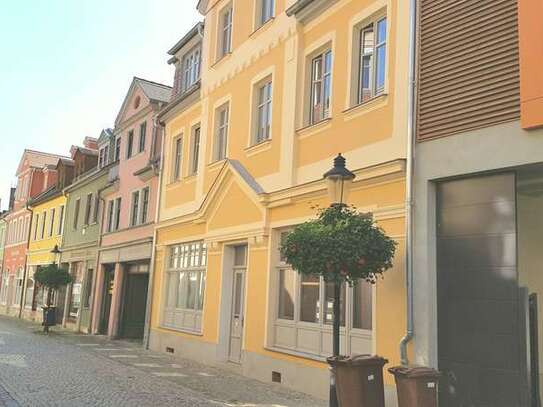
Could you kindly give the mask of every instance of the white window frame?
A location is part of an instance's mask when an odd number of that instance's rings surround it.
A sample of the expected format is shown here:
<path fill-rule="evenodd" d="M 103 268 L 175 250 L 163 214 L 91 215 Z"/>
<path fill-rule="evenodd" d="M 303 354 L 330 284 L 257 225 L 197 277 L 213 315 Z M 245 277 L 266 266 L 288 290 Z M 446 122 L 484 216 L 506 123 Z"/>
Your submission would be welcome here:
<path fill-rule="evenodd" d="M 298 354 L 308 354 L 318 358 L 328 357 L 331 353 L 331 344 L 330 340 L 332 329 L 331 319 L 328 324 L 324 320 L 325 310 L 324 301 L 326 284 L 321 276 L 319 280 L 319 301 L 318 322 L 306 322 L 301 320 L 301 314 L 302 276 L 293 270 L 287 263 L 282 260 L 278 249 L 280 245 L 281 235 L 287 231 L 283 230 L 276 233 L 276 253 L 273 269 L 273 284 L 271 288 L 273 301 L 269 304 L 274 308 L 270 310 L 272 330 L 270 337 L 270 346 L 275 349 Z M 373 339 L 375 318 L 375 288 L 371 287 L 371 323 L 372 329 L 364 329 L 354 328 L 353 314 L 354 300 L 354 288 L 346 286 L 345 293 L 345 322 L 340 329 L 342 340 L 342 354 L 372 353 L 374 343 Z M 279 319 L 280 295 L 280 270 L 287 270 L 294 274 L 293 279 L 294 285 L 293 290 L 294 296 L 293 300 L 294 312 L 293 319 Z M 300 342 L 296 339 L 301 336 L 313 339 Z M 291 343 L 287 343 L 285 338 L 290 338 Z"/>
<path fill-rule="evenodd" d="M 180 88 L 182 93 L 186 92 L 189 89 L 195 84 L 197 83 L 200 78 L 201 62 L 201 45 L 197 45 L 194 47 L 183 56 L 181 64 L 181 74 L 180 76 L 181 84 Z"/>
<path fill-rule="evenodd" d="M 47 212 L 45 209 L 42 213 L 42 222 L 40 235 L 42 240 L 46 237 L 46 233 L 47 217 Z M 20 223 L 22 227 L 22 222 L 20 222 Z"/>
<path fill-rule="evenodd" d="M 99 169 L 103 168 L 109 164 L 109 145 L 104 145 L 106 146 L 101 147 L 99 151 Z"/>
<path fill-rule="evenodd" d="M 91 223 L 92 209 L 94 201 L 93 197 L 93 193 L 88 193 L 86 196 L 85 216 L 84 219 L 84 226 L 88 226 Z"/>
<path fill-rule="evenodd" d="M 333 50 L 329 47 L 318 53 L 318 54 L 311 56 L 309 70 L 309 120 L 310 125 L 318 123 L 331 117 L 332 105 L 332 90 L 333 60 Z M 327 66 L 327 58 L 330 57 L 330 65 L 328 70 Z M 318 106 L 320 106 L 320 111 L 317 111 Z M 327 89 L 327 80 L 329 84 Z"/>
<path fill-rule="evenodd" d="M 140 153 L 144 152 L 146 147 L 147 141 L 147 121 L 143 121 L 145 122 L 140 123 L 139 129 L 138 148 L 138 153 Z"/>
<path fill-rule="evenodd" d="M 145 224 L 147 223 L 149 218 L 148 216 L 149 212 L 150 196 L 150 187 L 145 187 L 141 190 L 140 195 L 140 199 L 141 201 L 139 207 L 140 205 L 139 222 L 141 224 Z"/>
<path fill-rule="evenodd" d="M 58 235 L 62 235 L 64 227 L 65 208 L 65 205 L 61 205 L 60 207 L 59 205 L 59 219 L 58 230 L 57 228 Z"/>
<path fill-rule="evenodd" d="M 216 109 L 215 114 L 215 132 L 213 146 L 213 162 L 221 161 L 227 158 L 228 154 L 228 139 L 230 115 L 230 106 L 229 101 Z"/>
<path fill-rule="evenodd" d="M 357 104 L 365 103 L 375 97 L 384 93 L 386 88 L 386 83 L 388 59 L 387 50 L 388 42 L 388 20 L 386 15 L 380 14 L 378 16 L 364 22 L 364 24 L 356 29 L 356 37 L 358 49 L 357 52 L 357 79 L 356 77 L 357 88 L 355 102 Z M 379 62 L 378 57 L 379 51 L 384 52 L 384 65 L 382 69 L 384 77 L 382 85 L 378 87 L 378 82 Z M 373 43 L 371 50 L 365 51 L 364 44 L 365 33 L 373 32 Z M 385 22 L 385 37 L 378 42 L 378 27 L 381 22 Z M 363 78 L 365 69 L 367 69 L 368 84 L 370 88 L 364 87 Z M 369 59 L 369 63 L 365 62 Z"/>
<path fill-rule="evenodd" d="M 55 218 L 56 212 L 56 208 L 51 208 L 49 212 L 50 212 L 49 229 L 48 237 L 53 237 L 54 231 Z"/>
<path fill-rule="evenodd" d="M 18 306 L 21 304 L 24 287 L 24 275 L 23 268 L 21 267 L 17 270 L 16 274 L 15 283 L 15 289 L 14 294 L 15 296 L 13 305 Z"/>
<path fill-rule="evenodd" d="M 202 324 L 204 303 L 205 299 L 207 266 L 207 245 L 202 241 L 194 241 L 171 246 L 167 248 L 167 259 L 165 265 L 164 282 L 163 286 L 164 298 L 162 318 L 162 325 L 167 328 L 191 332 L 192 333 L 201 333 L 202 329 Z M 188 275 L 188 278 L 196 278 L 198 291 L 194 296 L 194 303 L 192 307 L 180 306 L 179 289 L 179 285 L 182 275 Z"/>
<path fill-rule="evenodd" d="M 139 225 L 139 219 L 140 203 L 141 197 L 140 190 L 137 190 L 132 192 L 131 197 L 131 202 L 130 221 L 130 225 L 131 227 Z"/>
<path fill-rule="evenodd" d="M 200 157 L 201 143 L 201 124 L 196 124 L 198 125 L 193 126 L 191 132 L 191 136 L 189 166 L 189 175 L 193 176 L 198 173 L 198 169 Z"/>
<path fill-rule="evenodd" d="M 174 138 L 172 152 L 173 150 L 172 173 L 172 177 L 171 175 L 172 182 L 176 182 L 182 179 L 182 174 L 183 152 L 183 135 L 179 135 Z"/>
<path fill-rule="evenodd" d="M 275 0 L 257 0 L 257 14 L 256 18 L 257 22 L 256 27 L 260 27 L 264 25 L 275 17 Z"/>
<path fill-rule="evenodd" d="M 252 144 L 256 145 L 271 139 L 272 128 L 273 98 L 273 82 L 271 77 L 269 77 L 255 85 L 254 108 L 254 123 Z M 264 92 L 268 89 L 270 93 L 263 93 Z M 262 122 L 267 119 L 266 123 Z"/>
<path fill-rule="evenodd" d="M 73 224 L 72 225 L 73 230 L 77 230 L 79 223 L 79 219 L 81 203 L 81 199 L 79 196 L 75 201 Z"/>
<path fill-rule="evenodd" d="M 220 11 L 218 16 L 219 22 L 218 26 L 217 57 L 219 60 L 232 52 L 233 16 L 233 5 L 231 2 Z"/>

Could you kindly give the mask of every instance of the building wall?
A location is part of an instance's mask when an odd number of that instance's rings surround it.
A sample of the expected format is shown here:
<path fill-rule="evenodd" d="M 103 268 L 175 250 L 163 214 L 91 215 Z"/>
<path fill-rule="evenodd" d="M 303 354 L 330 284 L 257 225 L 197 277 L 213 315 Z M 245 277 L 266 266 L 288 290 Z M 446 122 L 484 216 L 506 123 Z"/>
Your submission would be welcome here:
<path fill-rule="evenodd" d="M 286 15 L 286 1 L 276 1 L 276 18 L 255 31 L 251 12 L 247 12 L 240 1 L 234 1 L 233 51 L 218 62 L 214 59 L 218 16 L 227 1 L 210 1 L 205 20 L 200 98 L 165 119 L 165 144 L 154 270 L 150 344 L 153 349 L 164 352 L 168 346 L 178 354 L 212 363 L 225 363 L 228 358 L 229 311 L 231 296 L 232 245 L 247 243 L 249 252 L 245 295 L 246 309 L 241 372 L 264 381 L 271 381 L 271 371 L 281 372 L 284 385 L 325 398 L 327 393 L 328 371 L 323 355 L 277 346 L 280 327 L 276 325 L 277 256 L 279 232 L 315 216 L 317 204 L 323 207 L 329 205 L 322 177 L 339 151 L 346 155 L 348 167 L 358 175 L 350 201 L 362 211 L 373 211 L 380 224 L 399 244 L 394 267 L 374 289 L 372 331 L 355 338 L 358 342 L 348 345 L 362 353 L 377 353 L 388 358 L 391 364 L 399 363 L 398 343 L 405 332 L 404 223 L 406 133 L 407 129 L 408 3 L 397 1 L 362 1 L 342 0 L 332 4 L 308 21 L 300 22 Z M 165 327 L 163 310 L 169 284 L 165 281 L 170 245 L 205 240 L 208 249 L 205 296 L 200 333 Z M 384 15 L 388 18 L 386 92 L 366 103 L 353 107 L 350 93 L 354 85 L 353 61 L 357 30 L 374 17 Z M 312 126 L 306 124 L 308 104 L 302 95 L 307 93 L 308 65 L 313 53 L 328 44 L 333 51 L 331 118 Z M 271 75 L 273 90 L 271 138 L 257 145 L 251 145 L 255 85 Z M 226 161 L 213 162 L 213 142 L 217 107 L 229 102 L 230 106 L 229 137 Z M 197 176 L 189 175 L 191 129 L 199 122 L 201 126 L 201 151 Z M 174 141 L 180 135 L 183 139 L 182 177 L 174 181 L 172 174 Z M 331 331 L 324 328 L 318 333 L 301 332 L 314 344 L 317 340 L 325 353 L 330 351 Z M 386 374 L 389 390 L 393 379 Z"/>

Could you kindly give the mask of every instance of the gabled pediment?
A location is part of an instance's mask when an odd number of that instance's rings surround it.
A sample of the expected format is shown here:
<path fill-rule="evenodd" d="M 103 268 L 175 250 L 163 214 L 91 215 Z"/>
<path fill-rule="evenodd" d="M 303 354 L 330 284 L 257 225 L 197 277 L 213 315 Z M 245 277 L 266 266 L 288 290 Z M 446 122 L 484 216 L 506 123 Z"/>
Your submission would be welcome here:
<path fill-rule="evenodd" d="M 265 193 L 263 189 L 241 164 L 236 160 L 226 160 L 222 168 L 210 189 L 202 205 L 200 216 L 208 223 L 208 230 L 215 229 L 222 229 L 261 222 L 264 221 L 266 209 L 262 203 Z"/>

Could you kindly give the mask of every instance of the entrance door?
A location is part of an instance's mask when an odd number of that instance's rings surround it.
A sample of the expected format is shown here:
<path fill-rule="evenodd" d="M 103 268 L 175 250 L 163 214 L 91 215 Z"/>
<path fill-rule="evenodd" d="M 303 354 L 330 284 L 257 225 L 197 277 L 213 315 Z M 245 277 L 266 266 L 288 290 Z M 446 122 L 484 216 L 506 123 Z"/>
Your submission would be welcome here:
<path fill-rule="evenodd" d="M 245 278 L 247 258 L 247 246 L 235 246 L 233 275 L 232 294 L 231 320 L 230 329 L 230 338 L 229 361 L 240 364 L 241 360 L 243 339 L 245 290 Z"/>
<path fill-rule="evenodd" d="M 114 283 L 114 268 L 110 266 L 106 266 L 104 272 L 105 273 L 104 277 L 103 296 L 102 295 L 103 301 L 100 322 L 100 328 L 99 330 L 100 334 L 107 335 L 108 333 L 109 320 L 111 308 L 112 298 Z"/>
<path fill-rule="evenodd" d="M 127 278 L 121 328 L 120 336 L 125 338 L 142 339 L 144 335 L 145 317 L 146 313 L 147 295 L 149 276 L 147 273 L 128 273 Z"/>
<path fill-rule="evenodd" d="M 525 345 L 521 314 L 526 311 L 520 306 L 517 265 L 516 198 L 515 175 L 510 173 L 443 182 L 437 186 L 437 277 L 438 299 L 438 347 L 439 369 L 446 375 L 441 386 L 440 405 L 444 407 L 525 407 Z"/>

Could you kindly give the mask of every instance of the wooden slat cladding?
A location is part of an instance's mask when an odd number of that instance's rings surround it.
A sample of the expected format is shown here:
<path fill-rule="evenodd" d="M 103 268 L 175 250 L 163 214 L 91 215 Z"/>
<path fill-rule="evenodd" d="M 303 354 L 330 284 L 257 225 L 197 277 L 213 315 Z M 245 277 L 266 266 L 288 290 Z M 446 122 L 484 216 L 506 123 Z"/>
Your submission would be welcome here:
<path fill-rule="evenodd" d="M 419 55 L 417 136 L 420 141 L 440 137 L 520 119 L 520 93 L 517 0 L 420 0 L 419 15 Z"/>

